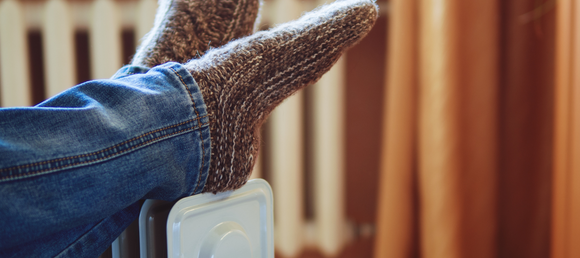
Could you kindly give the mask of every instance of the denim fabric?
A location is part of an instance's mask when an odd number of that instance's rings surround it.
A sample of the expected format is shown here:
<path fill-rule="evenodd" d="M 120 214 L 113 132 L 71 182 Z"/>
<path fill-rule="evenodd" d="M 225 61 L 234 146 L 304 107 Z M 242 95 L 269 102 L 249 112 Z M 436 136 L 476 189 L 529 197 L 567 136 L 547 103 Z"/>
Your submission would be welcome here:
<path fill-rule="evenodd" d="M 95 257 L 101 254 L 138 215 L 140 199 L 158 199 L 170 201 L 202 192 L 207 177 L 211 152 L 209 122 L 205 104 L 196 82 L 184 67 L 176 63 L 169 63 L 150 69 L 132 66 L 123 67 L 111 80 L 95 80 L 78 85 L 34 107 L 0 109 L 0 257 Z"/>

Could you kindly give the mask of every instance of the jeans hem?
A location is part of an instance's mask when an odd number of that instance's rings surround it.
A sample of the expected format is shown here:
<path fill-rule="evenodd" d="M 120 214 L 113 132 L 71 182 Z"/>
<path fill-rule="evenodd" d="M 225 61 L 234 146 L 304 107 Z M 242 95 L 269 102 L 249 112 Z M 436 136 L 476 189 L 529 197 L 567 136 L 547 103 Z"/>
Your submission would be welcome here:
<path fill-rule="evenodd" d="M 187 69 L 178 63 L 170 63 L 163 65 L 168 67 L 179 79 L 187 92 L 192 105 L 193 110 L 197 117 L 198 122 L 207 126 L 199 128 L 199 133 L 200 139 L 199 144 L 201 145 L 202 153 L 202 161 L 199 168 L 198 178 L 194 188 L 190 195 L 198 194 L 202 192 L 205 186 L 207 180 L 211 158 L 211 138 L 209 124 L 209 116 L 207 112 L 207 107 L 204 102 L 203 97 L 198 85 Z"/>

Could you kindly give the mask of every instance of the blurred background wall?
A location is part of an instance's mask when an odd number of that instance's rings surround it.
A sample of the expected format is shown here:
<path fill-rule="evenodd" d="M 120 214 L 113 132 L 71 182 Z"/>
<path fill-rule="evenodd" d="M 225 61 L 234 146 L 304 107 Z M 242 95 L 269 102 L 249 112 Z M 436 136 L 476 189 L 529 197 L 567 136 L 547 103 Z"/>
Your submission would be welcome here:
<path fill-rule="evenodd" d="M 580 257 L 580 168 L 575 158 L 580 152 L 578 102 L 580 43 L 580 4 L 573 0 L 462 1 L 458 0 L 379 0 L 380 17 L 370 34 L 360 43 L 348 51 L 337 65 L 315 85 L 294 96 L 279 107 L 264 127 L 263 151 L 253 177 L 263 177 L 271 183 L 275 192 L 276 248 L 279 257 Z M 0 106 L 22 106 L 33 105 L 75 84 L 92 79 L 109 77 L 131 58 L 140 39 L 152 26 L 157 0 L 0 0 Z M 261 30 L 292 19 L 324 2 L 311 0 L 265 0 Z"/>

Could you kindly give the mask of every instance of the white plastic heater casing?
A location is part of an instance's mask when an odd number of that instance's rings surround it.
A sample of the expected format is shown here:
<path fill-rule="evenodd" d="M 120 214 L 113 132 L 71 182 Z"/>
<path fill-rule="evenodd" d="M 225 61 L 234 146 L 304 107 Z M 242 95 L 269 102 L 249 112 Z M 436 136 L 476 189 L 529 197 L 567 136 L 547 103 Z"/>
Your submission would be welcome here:
<path fill-rule="evenodd" d="M 209 193 L 197 195 L 181 199 L 172 207 L 168 217 L 166 226 L 167 246 L 167 253 L 169 258 L 227 258 L 231 257 L 240 258 L 274 258 L 273 219 L 273 200 L 272 191 L 268 183 L 260 178 L 249 181 L 246 185 L 235 191 L 215 194 Z M 140 232 L 152 232 L 147 227 L 151 223 L 140 223 Z M 141 245 L 142 258 L 148 251 L 146 246 Z M 144 208 L 154 207 L 145 203 Z M 147 214 L 152 212 L 144 211 L 140 214 Z"/>

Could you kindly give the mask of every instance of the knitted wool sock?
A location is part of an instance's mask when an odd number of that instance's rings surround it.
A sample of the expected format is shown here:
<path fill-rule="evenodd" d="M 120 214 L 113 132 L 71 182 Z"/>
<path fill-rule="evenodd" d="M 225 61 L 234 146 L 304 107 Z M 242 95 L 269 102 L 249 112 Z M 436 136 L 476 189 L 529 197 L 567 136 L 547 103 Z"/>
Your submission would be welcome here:
<path fill-rule="evenodd" d="M 378 9 L 372 0 L 346 0 L 333 3 L 306 14 L 298 20 L 281 25 L 268 31 L 264 31 L 229 43 L 221 48 L 209 50 L 202 58 L 189 61 L 186 66 L 200 87 L 210 115 L 211 149 L 211 161 L 209 173 L 204 192 L 218 192 L 236 189 L 245 184 L 248 179 L 257 156 L 259 145 L 259 129 L 272 110 L 285 99 L 297 91 L 318 80 L 338 59 L 344 51 L 364 37 L 370 30 L 377 18 Z"/>
<path fill-rule="evenodd" d="M 257 28 L 259 18 L 258 15 L 262 0 L 160 0 L 153 28 L 144 38 L 133 59 L 131 64 L 151 67 L 171 61 L 184 63 L 195 57 L 199 57 L 212 47 L 218 47 L 234 39 L 249 35 Z"/>

